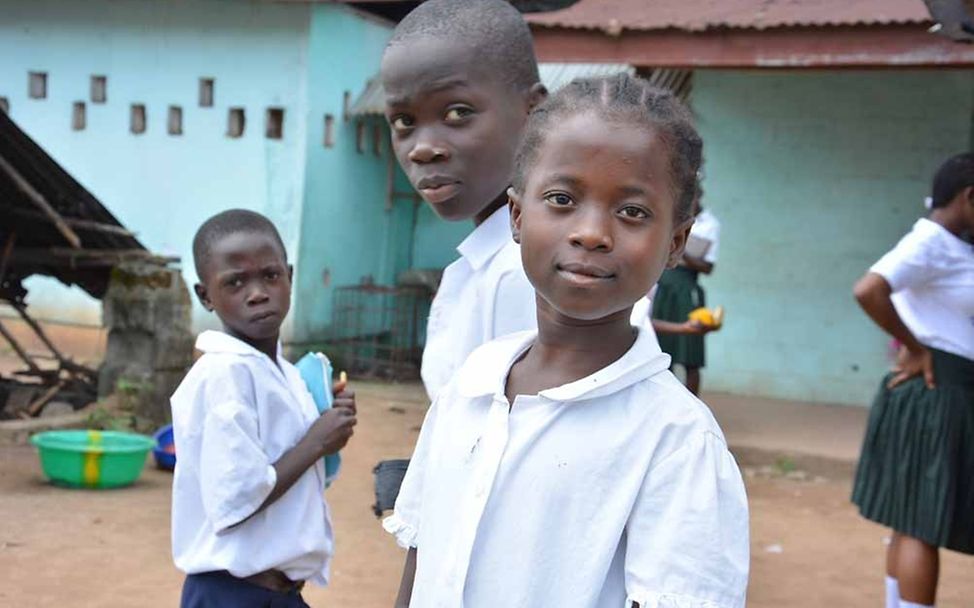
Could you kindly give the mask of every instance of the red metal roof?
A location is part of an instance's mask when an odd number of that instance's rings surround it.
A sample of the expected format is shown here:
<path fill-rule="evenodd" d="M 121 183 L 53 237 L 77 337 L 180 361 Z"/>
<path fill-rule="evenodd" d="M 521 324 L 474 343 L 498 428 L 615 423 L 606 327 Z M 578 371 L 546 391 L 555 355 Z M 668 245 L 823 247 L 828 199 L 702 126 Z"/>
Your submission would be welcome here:
<path fill-rule="evenodd" d="M 784 27 L 801 27 L 858 26 L 925 23 L 931 20 L 922 0 L 580 0 L 576 4 L 558 11 L 526 15 L 526 19 L 535 27 L 597 29 L 617 34 L 624 30 L 666 30 L 701 31 L 721 28 L 744 29 L 766 29 Z"/>

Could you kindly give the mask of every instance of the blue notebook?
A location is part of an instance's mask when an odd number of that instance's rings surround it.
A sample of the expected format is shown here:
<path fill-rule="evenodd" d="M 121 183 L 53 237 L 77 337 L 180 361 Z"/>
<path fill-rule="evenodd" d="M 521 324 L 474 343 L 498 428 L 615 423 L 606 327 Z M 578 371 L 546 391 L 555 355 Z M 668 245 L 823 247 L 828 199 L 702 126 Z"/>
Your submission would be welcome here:
<path fill-rule="evenodd" d="M 323 353 L 308 353 L 298 361 L 296 365 L 320 413 L 331 408 L 334 400 L 332 392 L 332 383 L 333 369 L 329 359 Z M 325 472 L 325 481 L 326 487 L 330 486 L 337 476 L 340 468 L 341 458 L 339 453 L 324 456 Z"/>

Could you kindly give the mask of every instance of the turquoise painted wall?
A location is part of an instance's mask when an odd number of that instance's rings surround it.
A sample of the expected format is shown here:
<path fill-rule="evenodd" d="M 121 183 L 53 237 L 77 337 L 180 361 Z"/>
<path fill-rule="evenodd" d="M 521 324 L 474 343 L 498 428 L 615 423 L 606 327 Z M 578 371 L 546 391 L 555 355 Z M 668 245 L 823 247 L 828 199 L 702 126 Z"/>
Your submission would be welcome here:
<path fill-rule="evenodd" d="M 358 284 L 367 277 L 380 284 L 391 284 L 404 266 L 407 255 L 409 220 L 405 206 L 396 206 L 387 211 L 388 173 L 394 160 L 390 154 L 388 129 L 379 117 L 343 120 L 343 101 L 346 90 L 353 99 L 364 88 L 365 80 L 376 72 L 391 29 L 387 24 L 359 16 L 340 6 L 316 5 L 313 10 L 309 42 L 309 128 L 306 148 L 307 162 L 298 274 L 295 303 L 295 336 L 307 340 L 327 337 L 331 320 L 333 294 L 335 287 Z M 323 144 L 326 113 L 335 117 L 334 147 L 326 148 Z M 364 130 L 362 151 L 358 149 L 358 122 Z M 376 128 L 378 132 L 378 154 L 375 145 Z"/>
<path fill-rule="evenodd" d="M 860 312 L 850 293 L 854 281 L 901 237 L 921 214 L 933 171 L 947 156 L 969 149 L 974 81 L 971 71 L 771 72 L 697 71 L 694 77 L 693 105 L 705 144 L 705 202 L 722 221 L 721 258 L 713 275 L 704 279 L 709 304 L 723 304 L 727 309 L 726 327 L 708 338 L 708 363 L 703 375 L 705 389 L 774 397 L 867 405 L 887 366 L 887 338 Z"/>
<path fill-rule="evenodd" d="M 448 222 L 439 218 L 432 210 L 428 204 L 423 203 L 418 210 L 414 246 L 414 267 L 419 268 L 443 268 L 459 257 L 456 248 L 474 228 L 473 222 Z"/>

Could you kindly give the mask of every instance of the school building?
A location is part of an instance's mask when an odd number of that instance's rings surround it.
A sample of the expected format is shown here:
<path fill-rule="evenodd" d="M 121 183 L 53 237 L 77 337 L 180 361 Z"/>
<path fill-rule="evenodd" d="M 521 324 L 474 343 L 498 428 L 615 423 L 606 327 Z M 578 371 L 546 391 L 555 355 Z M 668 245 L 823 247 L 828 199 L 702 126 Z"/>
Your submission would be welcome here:
<path fill-rule="evenodd" d="M 852 284 L 922 216 L 932 174 L 946 157 L 971 149 L 974 105 L 974 48 L 929 31 L 935 25 L 921 0 L 729 0 L 720 3 L 673 0 L 580 0 L 566 9 L 530 16 L 540 60 L 626 63 L 649 75 L 669 74 L 688 96 L 705 143 L 704 202 L 722 221 L 721 255 L 713 275 L 702 278 L 709 304 L 727 307 L 725 328 L 707 337 L 708 361 L 703 376 L 704 389 L 791 399 L 867 405 L 889 363 L 889 341 L 859 309 L 851 294 Z"/>

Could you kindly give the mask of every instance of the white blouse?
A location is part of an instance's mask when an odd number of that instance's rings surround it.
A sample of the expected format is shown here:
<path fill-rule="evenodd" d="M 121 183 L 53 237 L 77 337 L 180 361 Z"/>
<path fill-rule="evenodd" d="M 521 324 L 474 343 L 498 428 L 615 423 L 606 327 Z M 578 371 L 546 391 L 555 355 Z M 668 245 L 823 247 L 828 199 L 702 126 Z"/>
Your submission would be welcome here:
<path fill-rule="evenodd" d="M 924 345 L 974 360 L 974 245 L 966 242 L 931 220 L 921 218 L 894 248 L 873 265 L 870 271 L 880 275 L 888 282 L 893 292 L 892 301 L 900 317 L 917 339 Z"/>
<path fill-rule="evenodd" d="M 749 568 L 748 505 L 740 472 L 709 409 L 686 390 L 668 370 L 669 357 L 661 352 L 652 333 L 642 328 L 634 345 L 622 358 L 586 378 L 533 395 L 519 395 L 511 408 L 503 392 L 509 368 L 536 338 L 530 331 L 491 342 L 475 351 L 429 410 L 393 513 L 383 524 L 404 547 L 418 546 L 418 562 L 410 608 L 507 608 L 549 606 L 580 608 L 624 608 L 637 601 L 642 608 L 743 608 Z"/>
<path fill-rule="evenodd" d="M 297 369 L 278 353 L 276 365 L 269 357 L 245 343 L 220 331 L 205 331 L 199 336 L 195 347 L 204 353 L 191 369 L 171 399 L 175 444 L 178 458 L 174 476 L 172 499 L 172 547 L 176 567 L 188 574 L 225 570 L 242 578 L 270 569 L 279 569 L 292 580 L 310 580 L 320 585 L 327 584 L 330 558 L 333 552 L 333 533 L 328 507 L 323 497 L 325 472 L 322 459 L 304 473 L 283 496 L 254 516 L 274 488 L 277 478 L 273 464 L 296 445 L 320 415 Z"/>

